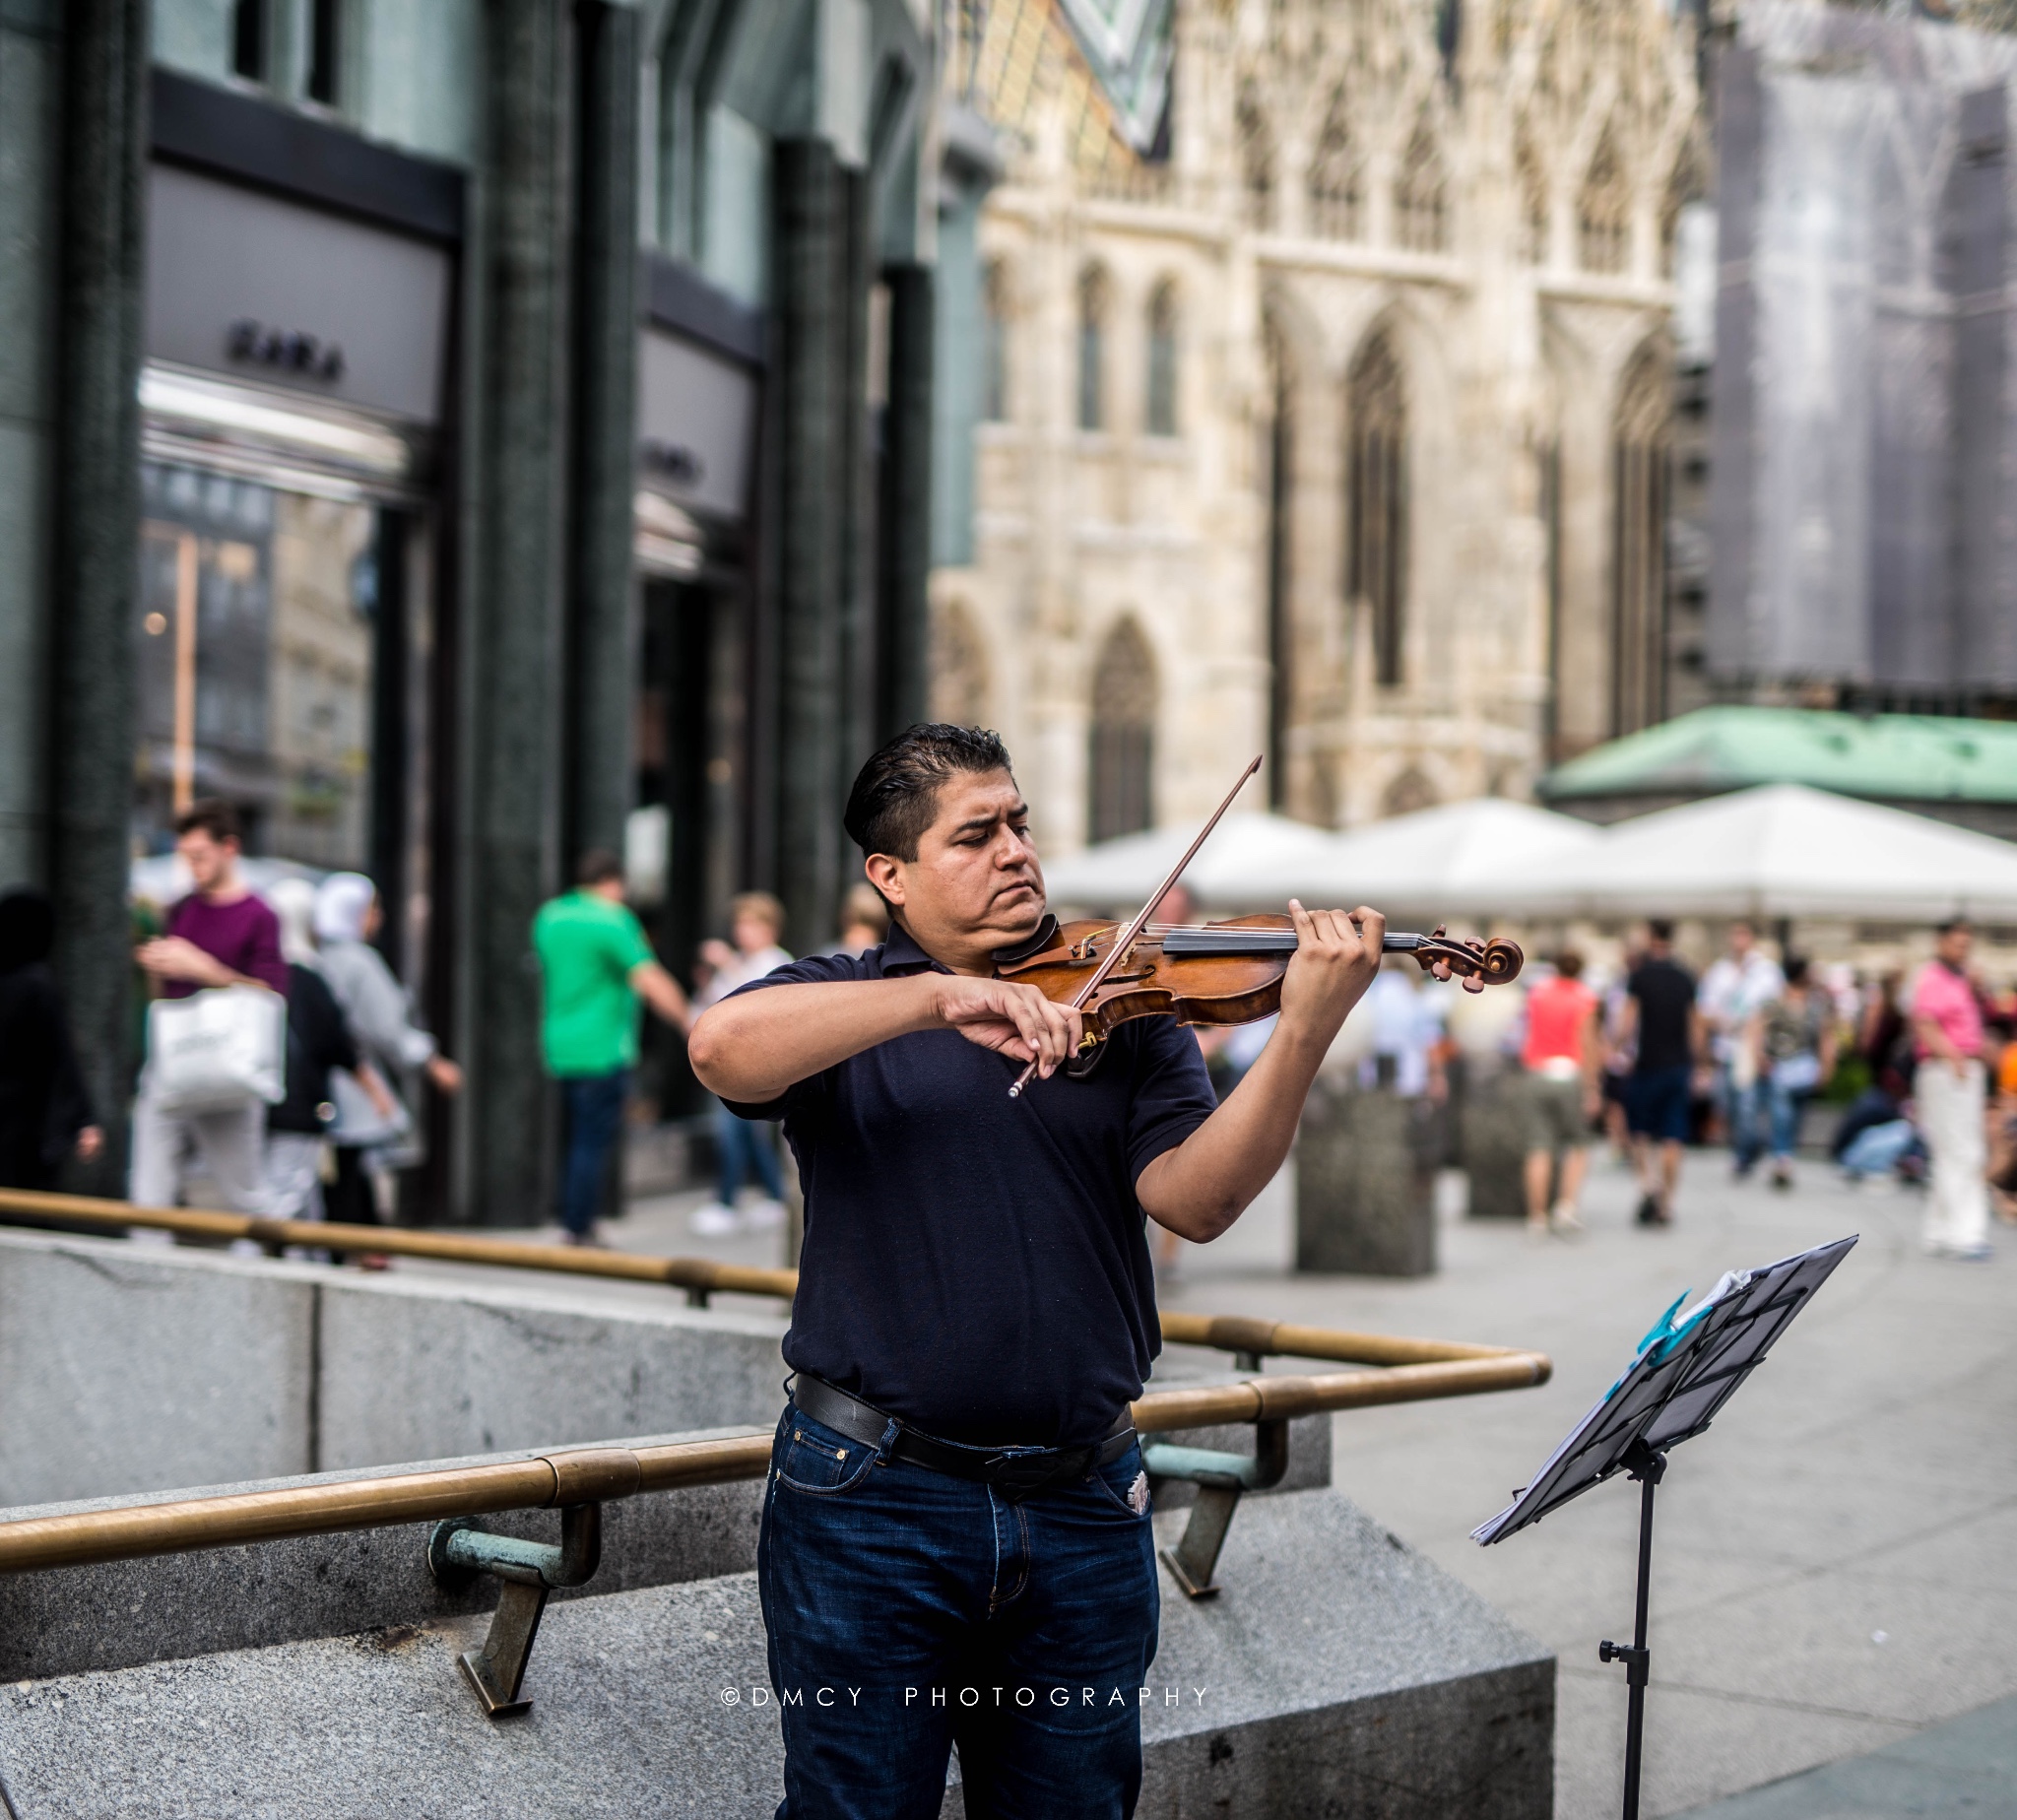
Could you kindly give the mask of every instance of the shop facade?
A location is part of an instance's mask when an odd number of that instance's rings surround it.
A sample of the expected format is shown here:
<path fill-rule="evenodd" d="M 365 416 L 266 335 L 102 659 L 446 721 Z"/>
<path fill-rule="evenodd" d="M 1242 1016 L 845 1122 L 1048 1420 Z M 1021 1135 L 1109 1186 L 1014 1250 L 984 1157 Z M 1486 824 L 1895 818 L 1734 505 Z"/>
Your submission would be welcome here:
<path fill-rule="evenodd" d="M 661 956 L 682 975 L 736 889 L 774 888 L 792 905 L 799 946 L 824 940 L 842 885 L 836 779 L 923 691 L 924 535 L 896 507 L 927 474 L 930 358 L 929 44 L 902 0 L 799 0 L 786 11 L 516 0 L 405 11 L 267 2 L 262 39 L 189 0 L 87 0 L 0 17 L 0 85 L 28 101 L 0 118 L 0 230 L 35 255 L 7 274 L 23 357 L 0 369 L 0 519 L 19 528 L 0 569 L 0 880 L 50 888 L 63 926 L 59 965 L 96 1093 L 116 1128 L 134 1067 L 129 893 L 163 875 L 175 812 L 201 795 L 232 801 L 262 865 L 369 873 L 386 907 L 385 951 L 470 1081 L 462 1101 L 429 1103 L 429 1163 L 402 1193 L 408 1217 L 526 1225 L 546 1218 L 556 1105 L 540 1066 L 529 920 L 589 845 L 621 849 Z M 683 1109 L 678 1047 L 657 1044 L 645 1074 L 660 1111 Z M 302 62 L 294 11 L 334 37 Z M 117 1161 L 83 1186 L 117 1191 Z"/>

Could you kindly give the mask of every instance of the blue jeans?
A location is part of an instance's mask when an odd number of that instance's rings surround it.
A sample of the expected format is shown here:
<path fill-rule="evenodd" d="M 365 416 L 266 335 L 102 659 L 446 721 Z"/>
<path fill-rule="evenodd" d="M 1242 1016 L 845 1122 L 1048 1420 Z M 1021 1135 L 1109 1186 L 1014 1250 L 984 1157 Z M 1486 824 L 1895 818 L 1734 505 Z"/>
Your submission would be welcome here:
<path fill-rule="evenodd" d="M 1767 1073 L 1756 1083 L 1756 1093 L 1762 1103 L 1769 1132 L 1770 1153 L 1776 1163 L 1792 1158 L 1796 1145 L 1801 1111 L 1806 1096 L 1782 1085 Z"/>
<path fill-rule="evenodd" d="M 618 1135 L 630 1077 L 628 1069 L 619 1069 L 604 1075 L 563 1077 L 566 1121 L 566 1143 L 562 1173 L 562 1222 L 569 1232 L 584 1236 L 592 1229 L 601 1208 L 609 1152 Z"/>
<path fill-rule="evenodd" d="M 1908 1121 L 1901 1118 L 1891 1122 L 1867 1127 L 1857 1135 L 1844 1150 L 1839 1160 L 1845 1171 L 1855 1177 L 1890 1175 L 1919 1141 L 1916 1130 Z"/>
<path fill-rule="evenodd" d="M 758 1540 L 758 1584 L 786 1750 L 785 1796 L 776 1820 L 935 1820 L 942 1806 L 949 1750 L 958 1745 L 966 1812 L 974 1820 L 1127 1820 L 1141 1783 L 1140 1691 L 1158 1640 L 1159 1592 L 1149 1517 L 1127 1502 L 1141 1463 L 1139 1444 L 1105 1466 L 1013 1503 L 992 1486 L 890 1460 L 787 1406 L 777 1429 Z"/>
<path fill-rule="evenodd" d="M 771 1201 L 782 1201 L 781 1166 L 766 1123 L 744 1120 L 717 1103 L 714 1125 L 719 1155 L 718 1198 L 723 1205 L 733 1207 L 747 1172 L 754 1174 Z"/>
<path fill-rule="evenodd" d="M 1737 1171 L 1747 1173 L 1765 1151 L 1769 1097 L 1769 1077 L 1756 1078 L 1750 1086 L 1736 1087 L 1731 1067 L 1726 1061 L 1719 1066 L 1717 1075 L 1717 1095 Z"/>

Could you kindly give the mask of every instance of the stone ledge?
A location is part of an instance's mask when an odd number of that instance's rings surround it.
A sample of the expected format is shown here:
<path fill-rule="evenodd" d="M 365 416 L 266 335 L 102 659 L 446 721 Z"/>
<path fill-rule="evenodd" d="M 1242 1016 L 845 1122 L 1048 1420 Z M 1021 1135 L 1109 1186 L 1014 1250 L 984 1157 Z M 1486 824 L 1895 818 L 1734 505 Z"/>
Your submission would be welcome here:
<path fill-rule="evenodd" d="M 0 1680 L 37 1679 L 425 1623 L 494 1607 L 497 1583 L 484 1579 L 462 1593 L 448 1593 L 434 1583 L 423 1558 L 432 1525 L 423 1523 L 0 1577 Z M 763 1482 L 751 1480 L 638 1496 L 605 1505 L 603 1564 L 588 1588 L 555 1592 L 556 1601 L 718 1576 L 753 1568 Z M 479 1465 L 530 1458 L 536 1450 L 0 1511 L 0 1522 L 216 1495 L 388 1476 L 425 1466 Z M 485 1518 L 485 1527 L 506 1533 L 557 1541 L 558 1520 L 552 1512 L 519 1511 Z M 621 1440 L 632 1447 L 767 1432 L 744 1426 Z"/>
<path fill-rule="evenodd" d="M 618 1300 L 559 1278 L 469 1283 L 413 1272 L 373 1276 L 303 1263 L 231 1258 L 215 1251 L 0 1229 L 0 1502 L 26 1504 L 443 1457 L 582 1444 L 613 1435 L 773 1421 L 782 1399 L 781 1319 L 685 1308 L 670 1289 L 659 1307 Z"/>
<path fill-rule="evenodd" d="M 768 1820 L 782 1792 L 776 1708 L 751 1699 L 767 1683 L 754 1575 L 743 1574 L 560 1602 L 550 1609 L 527 1677 L 532 1713 L 504 1725 L 482 1718 L 453 1661 L 482 1631 L 474 1616 L 62 1678 L 0 1689 L 0 1776 L 16 1811 L 42 1819 L 282 1820 L 419 1812 L 434 1820 L 594 1820 L 598 1816 Z M 1150 1682 L 1207 1690 L 1177 1707 L 1145 1706 L 1143 1820 L 1229 1811 L 1292 1820 L 1349 1812 L 1399 1820 L 1548 1820 L 1552 1798 L 1553 1659 L 1498 1613 L 1331 1491 L 1261 1500 L 1240 1510 L 1222 1560 L 1220 1599 L 1193 1605 L 1164 1583 L 1162 1643 Z M 1157 1531 L 1171 1541 L 1182 1518 L 1161 1518 Z M 963 1812 L 955 1781 L 944 1811 Z"/>

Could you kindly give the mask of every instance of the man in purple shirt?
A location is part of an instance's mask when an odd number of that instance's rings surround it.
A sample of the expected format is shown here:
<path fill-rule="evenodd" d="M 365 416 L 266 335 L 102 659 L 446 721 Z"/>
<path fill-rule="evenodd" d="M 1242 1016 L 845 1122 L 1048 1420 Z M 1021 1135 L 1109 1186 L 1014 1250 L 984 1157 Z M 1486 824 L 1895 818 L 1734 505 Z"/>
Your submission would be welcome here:
<path fill-rule="evenodd" d="M 179 998 L 213 986 L 252 985 L 286 994 L 288 974 L 275 914 L 239 878 L 240 830 L 236 812 L 224 801 L 206 798 L 176 818 L 177 851 L 191 872 L 196 889 L 170 909 L 163 936 L 140 944 L 135 959 L 149 975 L 158 996 Z M 144 1070 L 135 1108 L 129 1196 L 147 1205 L 172 1205 L 180 1187 L 185 1156 L 192 1148 L 229 1209 L 257 1215 L 269 1211 L 263 1161 L 266 1105 L 256 1098 L 219 1110 L 176 1114 L 161 1107 L 151 1089 L 150 1072 Z"/>

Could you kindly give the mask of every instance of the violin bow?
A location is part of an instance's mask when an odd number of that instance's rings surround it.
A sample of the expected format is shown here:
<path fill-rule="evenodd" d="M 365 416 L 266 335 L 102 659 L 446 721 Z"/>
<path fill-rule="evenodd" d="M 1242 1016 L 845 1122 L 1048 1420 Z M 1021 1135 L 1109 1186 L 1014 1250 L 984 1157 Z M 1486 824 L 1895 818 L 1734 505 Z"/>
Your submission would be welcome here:
<path fill-rule="evenodd" d="M 1246 767 L 1219 806 L 1175 866 L 1111 947 L 1105 959 L 1070 1002 L 1070 1008 L 1081 1008 L 1088 1002 L 1141 933 L 1164 898 L 1181 878 L 1243 788 L 1263 765 L 1265 755 L 1259 755 Z M 1032 1058 L 1008 1091 L 1011 1099 L 1019 1098 L 1036 1072 L 1037 1062 Z"/>

